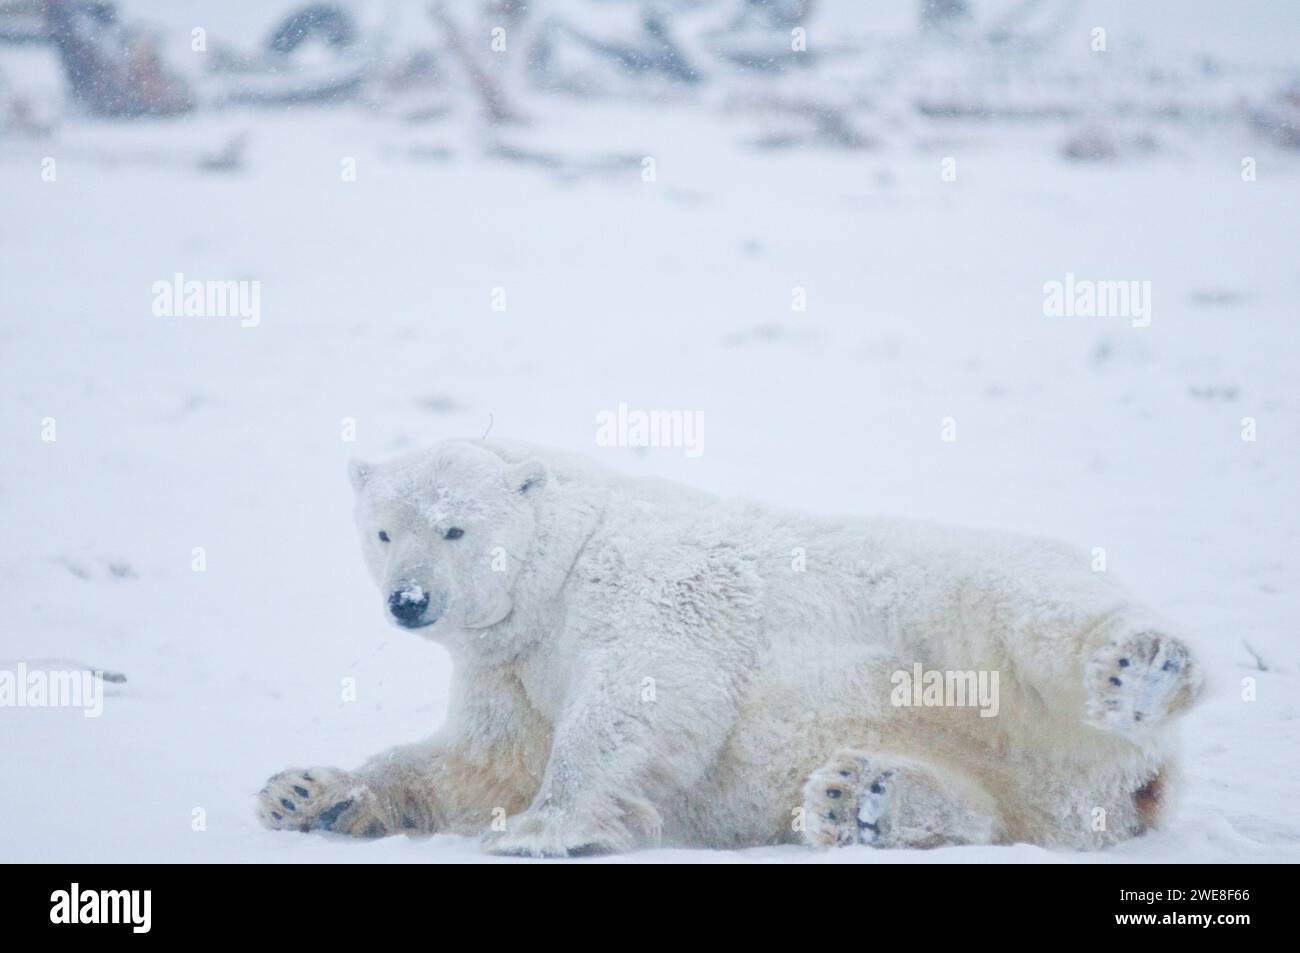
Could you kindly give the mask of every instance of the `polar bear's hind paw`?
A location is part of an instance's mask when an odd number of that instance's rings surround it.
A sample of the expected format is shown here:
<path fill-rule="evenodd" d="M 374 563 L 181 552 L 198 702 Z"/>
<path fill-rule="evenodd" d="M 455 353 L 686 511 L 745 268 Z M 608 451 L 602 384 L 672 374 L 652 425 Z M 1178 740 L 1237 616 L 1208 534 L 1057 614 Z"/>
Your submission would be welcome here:
<path fill-rule="evenodd" d="M 1125 733 L 1139 733 L 1155 727 L 1193 703 L 1200 692 L 1200 676 L 1188 648 L 1181 641 L 1150 631 L 1145 631 L 1109 642 L 1094 656 L 1087 667 L 1087 705 L 1085 721 L 1095 727 Z"/>
<path fill-rule="evenodd" d="M 810 844 L 826 847 L 860 844 L 881 848 L 929 848 L 947 845 L 993 843 L 1001 830 L 989 798 L 969 783 L 915 761 L 846 750 L 811 775 L 804 789 L 805 835 Z"/>

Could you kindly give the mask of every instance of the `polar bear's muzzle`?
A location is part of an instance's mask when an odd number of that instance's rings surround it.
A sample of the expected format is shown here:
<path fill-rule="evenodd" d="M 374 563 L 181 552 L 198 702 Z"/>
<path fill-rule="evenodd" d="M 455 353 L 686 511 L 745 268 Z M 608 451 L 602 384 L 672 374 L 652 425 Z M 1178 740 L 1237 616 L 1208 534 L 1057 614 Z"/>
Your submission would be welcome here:
<path fill-rule="evenodd" d="M 407 628 L 418 628 L 435 624 L 445 611 L 447 599 L 445 593 L 441 593 L 431 600 L 430 595 L 420 585 L 409 585 L 390 593 L 388 600 L 389 612 L 397 624 Z"/>

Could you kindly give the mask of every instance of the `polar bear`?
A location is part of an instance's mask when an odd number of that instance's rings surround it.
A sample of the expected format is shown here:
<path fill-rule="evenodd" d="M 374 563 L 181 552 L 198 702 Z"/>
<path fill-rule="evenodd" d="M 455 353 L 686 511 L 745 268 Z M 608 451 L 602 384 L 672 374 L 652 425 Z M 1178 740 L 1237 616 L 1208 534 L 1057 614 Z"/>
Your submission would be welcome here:
<path fill-rule="evenodd" d="M 628 477 L 571 454 L 511 442 L 449 441 L 381 465 L 351 464 L 362 550 L 388 621 L 446 646 L 455 666 L 449 718 L 432 739 L 383 752 L 357 770 L 290 769 L 271 778 L 259 799 L 259 816 L 270 829 L 331 831 L 369 837 L 406 832 L 481 834 L 492 852 L 539 857 L 622 851 L 653 843 L 728 848 L 779 843 L 897 848 L 1023 842 L 1063 848 L 1097 848 L 1137 835 L 1157 823 L 1166 806 L 1177 746 L 1171 724 L 1199 695 L 1203 676 L 1187 645 L 1082 556 L 1053 543 L 893 520 L 815 516 L 722 499 L 668 482 Z"/>

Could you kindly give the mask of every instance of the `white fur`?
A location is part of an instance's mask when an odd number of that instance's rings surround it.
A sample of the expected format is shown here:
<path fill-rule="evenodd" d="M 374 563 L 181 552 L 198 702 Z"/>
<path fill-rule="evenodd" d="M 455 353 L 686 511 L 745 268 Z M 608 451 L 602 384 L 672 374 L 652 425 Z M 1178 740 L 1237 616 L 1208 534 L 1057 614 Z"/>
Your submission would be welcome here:
<path fill-rule="evenodd" d="M 323 768 L 277 774 L 264 793 L 260 813 L 269 827 L 375 835 L 407 830 L 482 833 L 495 851 L 533 855 L 622 850 L 655 843 L 724 847 L 790 842 L 925 846 L 947 843 L 1022 841 L 1066 847 L 1098 847 L 1141 832 L 1157 815 L 1173 752 L 1169 718 L 1195 700 L 1200 671 L 1165 626 L 1078 554 L 1051 543 L 891 520 L 813 516 L 721 499 L 665 482 L 628 478 L 566 453 L 511 443 L 450 441 L 384 465 L 353 464 L 362 548 L 387 615 L 392 592 L 400 606 L 427 597 L 429 608 L 415 631 L 448 647 L 456 667 L 449 723 L 429 741 L 384 752 L 354 773 Z M 984 719 L 974 707 L 894 707 L 890 675 L 920 662 L 926 669 L 999 673 L 999 714 Z M 795 548 L 805 553 L 806 567 L 795 570 Z"/>

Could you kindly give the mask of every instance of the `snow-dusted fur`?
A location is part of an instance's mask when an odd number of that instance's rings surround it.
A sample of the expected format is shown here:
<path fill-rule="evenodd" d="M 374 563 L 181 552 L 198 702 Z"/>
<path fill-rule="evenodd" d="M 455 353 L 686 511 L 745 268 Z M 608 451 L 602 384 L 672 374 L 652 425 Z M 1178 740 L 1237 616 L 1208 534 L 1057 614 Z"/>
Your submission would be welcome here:
<path fill-rule="evenodd" d="M 387 616 L 448 647 L 456 666 L 448 725 L 427 742 L 387 750 L 353 773 L 327 768 L 282 771 L 264 789 L 259 812 L 268 827 L 374 836 L 406 831 L 481 833 L 493 851 L 539 856 L 622 850 L 655 843 L 723 847 L 789 842 L 897 847 L 1021 841 L 1061 847 L 1098 847 L 1138 834 L 1156 821 L 1165 800 L 1174 752 L 1169 720 L 1196 699 L 1201 675 L 1188 650 L 1162 623 L 1077 553 L 1052 543 L 892 520 L 814 516 L 718 498 L 667 482 L 629 478 L 570 454 L 513 443 L 450 441 L 384 465 L 353 464 L 359 536 Z M 998 673 L 997 716 L 981 717 L 979 706 L 898 706 L 896 675 L 919 664 L 927 671 Z"/>

